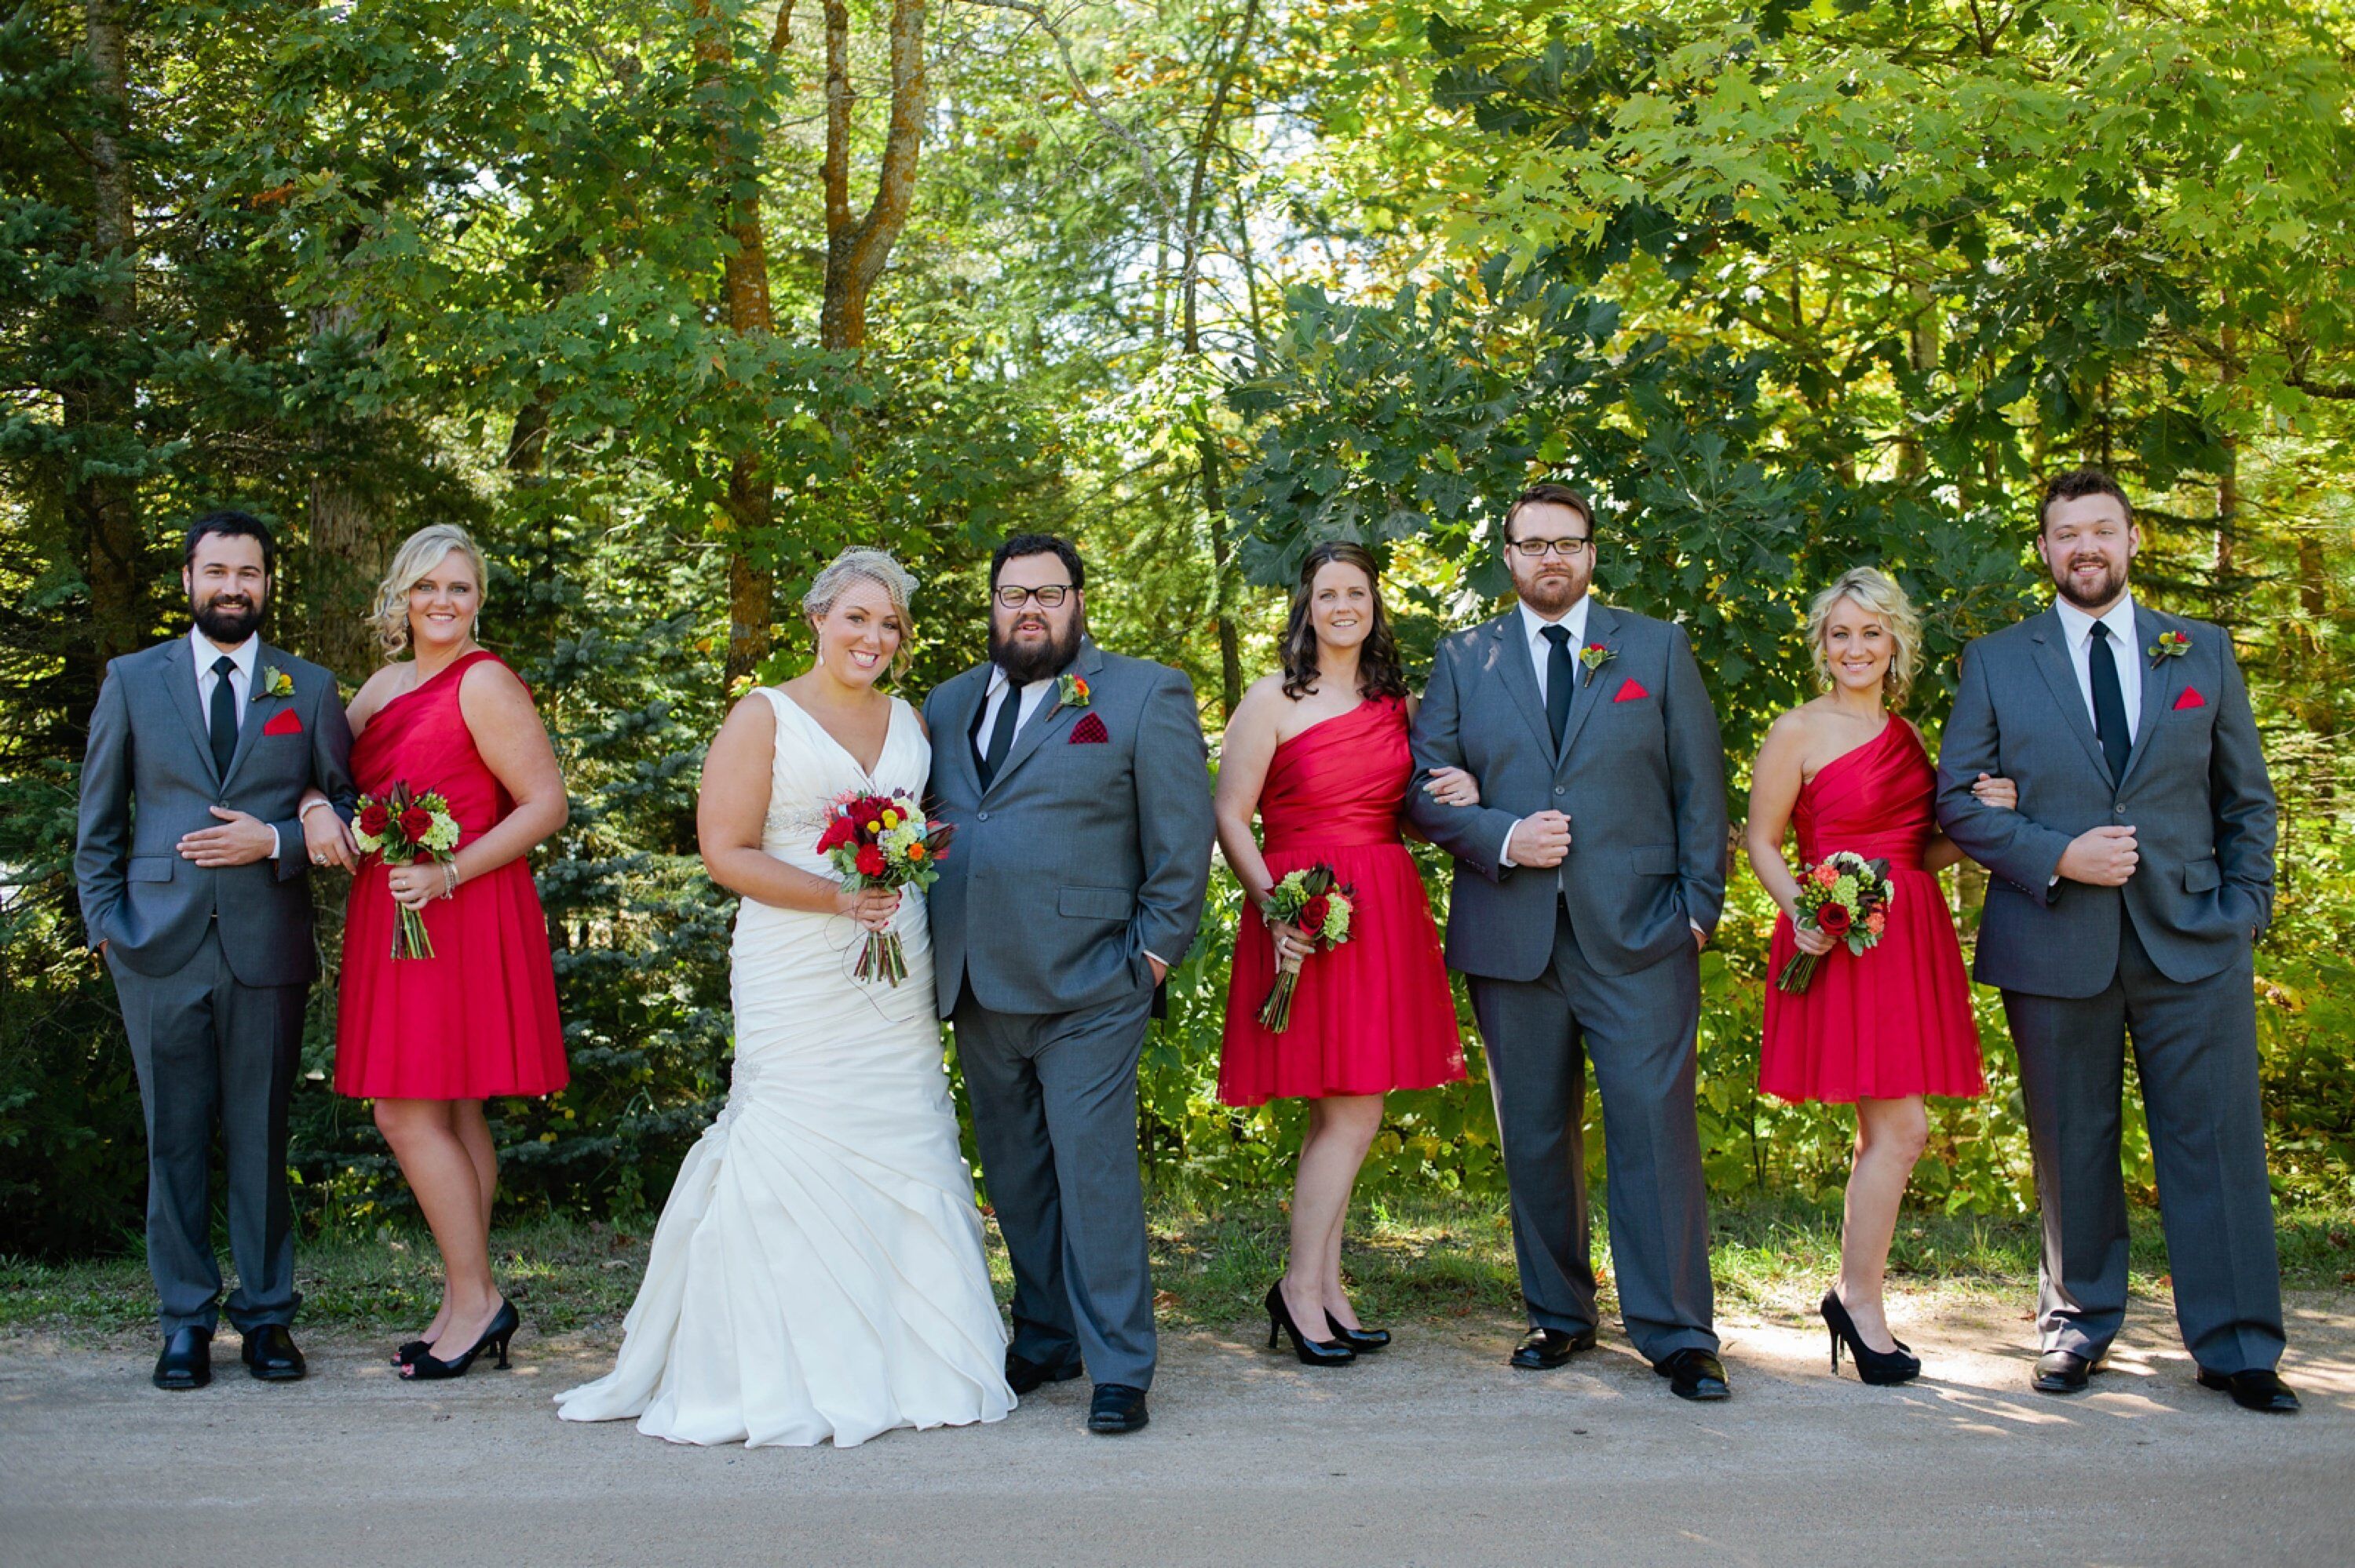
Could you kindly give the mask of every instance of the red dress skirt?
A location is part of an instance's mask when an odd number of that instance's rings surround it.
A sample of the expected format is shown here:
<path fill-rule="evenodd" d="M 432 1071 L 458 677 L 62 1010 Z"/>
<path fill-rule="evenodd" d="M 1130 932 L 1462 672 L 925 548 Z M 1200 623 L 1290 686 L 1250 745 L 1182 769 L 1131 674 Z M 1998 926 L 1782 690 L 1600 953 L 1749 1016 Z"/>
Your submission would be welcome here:
<path fill-rule="evenodd" d="M 1352 890 L 1353 913 L 1349 940 L 1307 958 L 1296 987 L 1289 1029 L 1278 1034 L 1261 1027 L 1257 1014 L 1275 975 L 1273 939 L 1254 910 L 1245 914 L 1231 967 L 1220 1070 L 1220 1098 L 1230 1105 L 1258 1105 L 1273 1097 L 1316 1097 L 1433 1087 L 1465 1077 L 1465 1060 L 1440 940 L 1420 877 L 1397 830 L 1398 814 L 1413 775 L 1404 701 L 1383 697 L 1322 722 L 1277 746 L 1259 802 L 1266 864 L 1274 878 L 1322 863 Z"/>
<path fill-rule="evenodd" d="M 1967 975 L 1943 890 L 1921 860 L 1934 830 L 1935 772 L 1917 735 L 1907 722 L 1892 717 L 1880 736 L 1825 766 L 1803 789 L 1794 809 L 1801 858 L 1809 864 L 1843 849 L 1889 861 L 1892 897 L 1882 938 L 1859 957 L 1839 945 L 1820 960 L 1807 990 L 1793 995 L 1768 984 L 1759 1086 L 1782 1100 L 1839 1102 L 1917 1096 L 1977 1097 L 1986 1088 Z M 1775 976 L 1797 951 L 1790 919 L 1781 916 L 1772 938 L 1769 973 Z"/>
<path fill-rule="evenodd" d="M 462 884 L 453 898 L 427 903 L 424 918 L 434 957 L 395 961 L 389 957 L 396 915 L 385 865 L 371 856 L 356 877 L 349 895 L 339 992 L 336 1088 L 347 1097 L 474 1100 L 497 1096 L 545 1096 L 569 1081 L 546 920 L 526 860 L 518 859 Z M 416 791 L 442 793 L 461 826 L 462 848 L 504 820 L 514 804 L 475 747 L 459 706 L 464 671 L 494 654 L 478 650 L 380 708 L 354 744 L 350 769 L 362 793 L 379 793 L 403 779 Z"/>

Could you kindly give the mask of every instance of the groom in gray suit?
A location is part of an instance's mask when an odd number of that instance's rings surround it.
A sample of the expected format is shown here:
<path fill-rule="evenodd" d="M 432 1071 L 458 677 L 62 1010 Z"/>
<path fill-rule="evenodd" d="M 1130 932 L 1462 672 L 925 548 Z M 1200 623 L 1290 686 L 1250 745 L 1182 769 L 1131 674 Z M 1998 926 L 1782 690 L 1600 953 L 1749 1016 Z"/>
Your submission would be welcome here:
<path fill-rule="evenodd" d="M 1204 745 L 1190 683 L 1175 669 L 1104 653 L 1085 636 L 1083 562 L 1068 540 L 1025 534 L 1005 541 L 991 561 L 990 662 L 943 683 L 923 705 L 932 745 L 932 810 L 956 831 L 929 898 L 939 1010 L 953 1024 L 990 1199 L 1016 1277 L 1006 1375 L 1017 1394 L 1087 1372 L 1095 1381 L 1088 1426 L 1114 1435 L 1145 1426 L 1156 1345 L 1136 1141 L 1135 1077 L 1159 984 L 1193 942 L 1202 912 L 1214 830 Z"/>
<path fill-rule="evenodd" d="M 306 996 L 317 970 L 307 874 L 314 863 L 351 863 L 334 815 L 349 816 L 351 736 L 333 675 L 261 641 L 275 550 L 266 527 L 242 512 L 217 512 L 195 521 L 186 536 L 183 574 L 195 624 L 187 635 L 111 662 L 92 715 L 81 777 L 76 874 L 88 941 L 114 978 L 144 1107 L 149 1151 L 147 1249 L 165 1343 L 153 1378 L 159 1388 L 191 1389 L 208 1383 L 222 1282 L 210 1235 L 209 1150 L 218 1115 L 228 1175 L 228 1221 L 240 1286 L 227 1303 L 250 1372 L 267 1382 L 301 1378 L 305 1363 L 288 1330 L 297 1308 L 285 1167 L 287 1104 L 297 1065 Z M 297 806 L 314 784 L 333 804 L 314 806 L 313 845 Z"/>
<path fill-rule="evenodd" d="M 2253 944 L 2271 917 L 2276 809 L 2243 677 L 2224 630 L 2137 604 L 2127 578 L 2141 537 L 2126 494 L 2108 475 L 2088 468 L 2055 477 L 2040 505 L 2038 549 L 2056 585 L 2054 607 L 1967 647 L 1940 758 L 1939 818 L 1949 838 L 1992 873 L 1977 941 L 1976 978 L 2000 989 L 2019 1063 L 2043 1224 L 2036 1389 L 2063 1394 L 2084 1389 L 2122 1325 L 2128 1288 L 2128 1225 L 2120 1170 L 2124 1049 L 2131 1034 L 2157 1172 L 2179 1326 L 2202 1383 L 2254 1410 L 2293 1413 L 2298 1400 L 2275 1373 L 2285 1336 L 2254 1018 Z M 2019 810 L 1987 809 L 1970 790 L 1981 771 L 2018 781 Z"/>
<path fill-rule="evenodd" d="M 1525 491 L 1505 517 L 1506 550 L 1519 603 L 1514 610 L 1441 643 L 1412 736 L 1418 768 L 1463 767 L 1479 782 L 1478 806 L 1449 807 L 1421 789 L 1410 793 L 1412 819 L 1456 860 L 1445 946 L 1448 964 L 1465 973 L 1487 1056 L 1508 1181 L 1516 1250 L 1531 1330 L 1510 1358 L 1517 1368 L 1554 1368 L 1595 1342 L 1596 1314 L 1581 1125 L 1591 1059 L 1605 1123 L 1610 1238 L 1625 1327 L 1636 1345 L 1682 1398 L 1723 1399 L 1729 1393 L 1713 1331 L 1706 1202 L 1695 1103 L 1698 951 L 1722 912 L 1728 819 L 1719 726 L 1682 628 L 1594 602 L 1588 595 L 1595 556 L 1593 508 L 1573 489 L 1549 482 Z"/>

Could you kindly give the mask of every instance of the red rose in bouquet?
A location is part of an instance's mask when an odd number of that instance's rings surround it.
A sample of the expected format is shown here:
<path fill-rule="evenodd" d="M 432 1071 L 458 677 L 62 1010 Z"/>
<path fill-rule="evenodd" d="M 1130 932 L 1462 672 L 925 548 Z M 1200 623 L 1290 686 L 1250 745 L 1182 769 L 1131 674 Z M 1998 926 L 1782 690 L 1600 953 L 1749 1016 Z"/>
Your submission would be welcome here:
<path fill-rule="evenodd" d="M 362 852 L 376 855 L 386 866 L 407 866 L 421 861 L 448 862 L 453 858 L 462 832 L 444 798 L 436 792 L 415 792 L 406 781 L 395 781 L 381 796 L 361 796 L 355 819 L 356 837 Z M 396 959 L 430 959 L 435 955 L 421 911 L 405 905 L 399 905 L 390 955 Z"/>
<path fill-rule="evenodd" d="M 859 845 L 856 851 L 855 861 L 856 869 L 861 876 L 870 879 L 879 878 L 884 874 L 888 863 L 883 851 L 877 843 L 870 842 Z"/>
<path fill-rule="evenodd" d="M 433 820 L 432 814 L 421 809 L 412 808 L 400 813 L 400 824 L 402 834 L 410 840 L 421 842 L 432 831 Z"/>
<path fill-rule="evenodd" d="M 373 837 L 382 837 L 391 826 L 391 813 L 384 804 L 371 802 L 358 812 L 357 824 L 361 832 Z"/>
<path fill-rule="evenodd" d="M 1321 933 L 1329 909 L 1329 895 L 1319 895 L 1309 899 L 1302 907 L 1297 924 L 1304 929 Z"/>
<path fill-rule="evenodd" d="M 1851 851 L 1838 851 L 1801 873 L 1793 914 L 1794 930 L 1814 929 L 1844 943 L 1853 956 L 1860 956 L 1878 943 L 1886 928 L 1886 912 L 1894 898 L 1886 859 L 1869 860 Z M 1792 957 L 1774 978 L 1777 989 L 1791 995 L 1806 991 L 1822 956 L 1802 950 Z"/>
<path fill-rule="evenodd" d="M 1847 936 L 1851 925 L 1851 914 L 1845 906 L 1834 903 L 1825 905 L 1816 914 L 1816 924 L 1824 933 L 1837 938 Z"/>
<path fill-rule="evenodd" d="M 1270 925 L 1290 925 L 1307 934 L 1320 948 L 1335 947 L 1348 939 L 1353 907 L 1351 888 L 1338 884 L 1337 875 L 1330 866 L 1320 863 L 1288 874 L 1270 889 L 1264 913 Z M 1273 984 L 1258 1014 L 1260 1023 L 1273 1032 L 1281 1033 L 1288 1029 L 1292 1002 L 1300 975 L 1297 964 L 1279 968 Z"/>

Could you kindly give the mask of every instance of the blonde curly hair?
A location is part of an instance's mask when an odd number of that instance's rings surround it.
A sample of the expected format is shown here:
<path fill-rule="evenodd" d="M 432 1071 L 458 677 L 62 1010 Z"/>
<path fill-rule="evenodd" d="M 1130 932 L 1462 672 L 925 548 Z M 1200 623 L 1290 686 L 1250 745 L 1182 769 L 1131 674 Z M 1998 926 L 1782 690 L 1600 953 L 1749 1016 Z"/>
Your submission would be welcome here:
<path fill-rule="evenodd" d="M 1920 667 L 1923 633 L 1922 619 L 1901 587 L 1885 573 L 1873 567 L 1856 567 L 1817 594 L 1810 604 L 1806 627 L 1806 642 L 1820 683 L 1827 691 L 1835 684 L 1827 642 L 1828 620 L 1835 606 L 1844 599 L 1881 620 L 1889 630 L 1893 645 L 1891 661 L 1885 679 L 1888 705 L 1892 711 L 1903 707 Z"/>
<path fill-rule="evenodd" d="M 407 652 L 412 645 L 407 598 L 411 588 L 453 550 L 465 556 L 475 575 L 478 609 L 487 599 L 487 571 L 484 556 L 469 534 L 457 524 L 435 524 L 418 530 L 400 545 L 374 597 L 373 609 L 367 620 L 388 655 Z"/>
<path fill-rule="evenodd" d="M 882 588 L 900 624 L 900 639 L 888 671 L 893 681 L 903 679 L 911 663 L 915 628 L 910 609 L 910 599 L 917 584 L 912 576 L 888 552 L 869 546 L 848 546 L 817 574 L 802 599 L 802 609 L 814 629 L 851 585 L 863 580 Z"/>

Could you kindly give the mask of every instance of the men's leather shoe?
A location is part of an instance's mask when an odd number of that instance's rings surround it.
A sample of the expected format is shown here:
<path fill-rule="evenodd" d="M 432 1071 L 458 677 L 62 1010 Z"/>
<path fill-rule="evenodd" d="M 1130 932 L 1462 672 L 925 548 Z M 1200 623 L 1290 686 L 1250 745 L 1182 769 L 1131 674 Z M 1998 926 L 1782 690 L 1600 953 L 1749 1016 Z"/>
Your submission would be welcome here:
<path fill-rule="evenodd" d="M 1035 1362 L 1008 1350 L 1005 1358 L 1005 1376 L 1011 1390 L 1017 1396 L 1026 1396 L 1046 1383 L 1069 1381 L 1082 1375 L 1083 1365 L 1075 1360 L 1054 1367 Z"/>
<path fill-rule="evenodd" d="M 2227 1374 L 2200 1368 L 2196 1379 L 2201 1386 L 2228 1393 L 2235 1404 L 2245 1409 L 2270 1414 L 2296 1414 L 2301 1407 L 2296 1394 L 2270 1369 L 2249 1369 Z"/>
<path fill-rule="evenodd" d="M 1656 1373 L 1670 1379 L 1671 1392 L 1680 1398 L 1697 1401 L 1716 1401 L 1730 1398 L 1730 1389 L 1720 1358 L 1707 1351 L 1695 1347 L 1679 1350 L 1655 1365 Z"/>
<path fill-rule="evenodd" d="M 158 1389 L 188 1390 L 204 1386 L 210 1382 L 210 1330 L 192 1325 L 176 1330 L 167 1338 L 151 1379 Z"/>
<path fill-rule="evenodd" d="M 1094 1388 L 1087 1425 L 1092 1432 L 1105 1435 L 1121 1435 L 1143 1429 L 1149 1422 L 1145 1391 L 1126 1385 L 1101 1383 Z"/>
<path fill-rule="evenodd" d="M 2036 1363 L 2032 1385 L 2037 1392 L 2054 1394 L 2072 1394 L 2085 1390 L 2094 1364 L 2083 1355 L 2069 1351 L 2052 1351 L 2041 1355 Z"/>
<path fill-rule="evenodd" d="M 287 1327 L 272 1323 L 244 1333 L 241 1356 L 252 1377 L 261 1381 L 294 1381 L 305 1376 L 306 1364 Z"/>
<path fill-rule="evenodd" d="M 1541 1327 L 1533 1328 L 1511 1354 L 1508 1364 L 1521 1370 L 1548 1370 L 1564 1365 L 1576 1353 L 1593 1349 L 1597 1342 L 1595 1330 L 1590 1329 L 1574 1332 Z"/>

